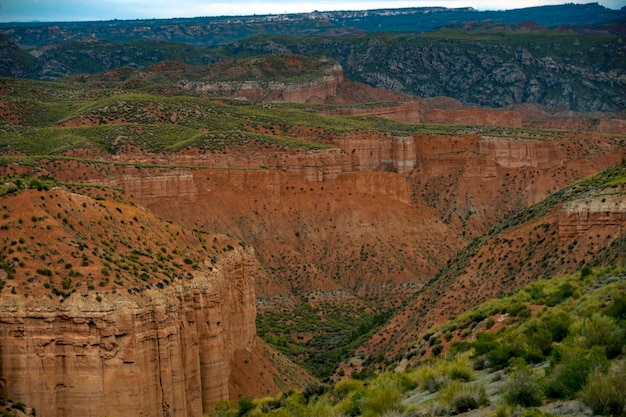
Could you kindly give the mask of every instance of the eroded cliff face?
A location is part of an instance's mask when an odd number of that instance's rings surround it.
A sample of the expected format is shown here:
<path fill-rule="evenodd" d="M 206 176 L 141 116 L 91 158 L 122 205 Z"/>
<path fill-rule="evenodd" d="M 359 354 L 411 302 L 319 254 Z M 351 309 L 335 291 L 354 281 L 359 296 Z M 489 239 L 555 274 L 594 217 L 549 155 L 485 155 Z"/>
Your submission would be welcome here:
<path fill-rule="evenodd" d="M 340 65 L 336 64 L 326 69 L 324 75 L 315 80 L 305 82 L 289 83 L 274 81 L 257 81 L 253 80 L 239 81 L 221 81 L 217 82 L 181 80 L 178 84 L 181 88 L 198 91 L 210 95 L 234 97 L 250 100 L 261 101 L 282 101 L 294 103 L 324 103 L 337 96 L 337 85 L 344 81 L 343 70 Z"/>
<path fill-rule="evenodd" d="M 61 417 L 115 415 L 173 416 L 200 416 L 218 401 L 229 398 L 230 363 L 235 349 L 253 347 L 255 334 L 255 295 L 249 272 L 256 266 L 251 252 L 241 249 L 232 252 L 210 271 L 206 268 L 163 290 L 145 291 L 140 299 L 124 293 L 106 296 L 99 303 L 93 295 L 77 293 L 61 304 L 56 300 L 3 294 L 0 303 L 1 391 L 3 397 L 19 398 L 36 408 L 41 415 Z"/>
<path fill-rule="evenodd" d="M 454 136 L 422 135 L 414 137 L 417 159 L 416 169 L 410 176 L 414 189 L 429 205 L 437 210 L 444 221 L 465 234 L 478 235 L 513 213 L 544 198 L 573 181 L 593 174 L 617 163 L 624 157 L 624 149 L 619 138 L 589 134 L 562 133 L 550 139 L 534 139 L 531 134 L 518 136 L 462 135 Z"/>
<path fill-rule="evenodd" d="M 589 198 L 576 200 L 565 204 L 560 213 L 558 221 L 558 226 L 559 236 L 563 239 L 570 239 L 585 235 L 591 232 L 598 234 L 612 233 L 616 231 L 621 235 L 622 229 L 626 223 L 626 197 L 622 194 L 607 194 L 603 195 L 590 196 Z"/>
<path fill-rule="evenodd" d="M 293 169 L 222 169 L 171 167 L 139 167 L 123 165 L 83 163 L 79 161 L 66 161 L 41 165 L 40 170 L 67 182 L 87 176 L 91 183 L 125 190 L 137 203 L 162 217 L 179 224 L 234 236 L 251 244 L 268 273 L 255 282 L 261 297 L 285 296 L 296 290 L 301 296 L 318 291 L 330 293 L 339 290 L 390 305 L 398 304 L 438 270 L 446 260 L 464 244 L 458 235 L 436 218 L 436 214 L 422 202 L 414 200 L 407 177 L 394 172 L 368 172 L 360 169 L 360 161 L 356 158 L 354 171 L 324 176 L 328 166 L 323 159 L 309 159 L 313 153 L 301 152 L 300 165 L 295 164 Z M 386 156 L 392 158 L 392 142 L 400 143 L 394 152 L 401 155 L 397 161 L 412 161 L 411 139 L 382 137 L 371 145 L 385 148 Z M 185 152 L 181 157 L 188 161 L 203 161 L 202 153 Z M 152 161 L 145 154 L 137 154 L 142 161 Z M 299 161 L 297 155 L 289 158 L 295 163 Z M 124 152 L 126 159 L 133 155 Z"/>
<path fill-rule="evenodd" d="M 252 252 L 241 248 L 230 253 L 209 270 L 210 260 L 199 271 L 164 289 L 154 289 L 143 292 L 141 297 L 131 296 L 125 292 L 105 296 L 98 302 L 94 294 L 77 292 L 61 304 L 55 299 L 3 294 L 0 300 L 0 337 L 1 381 L 0 390 L 3 397 L 18 398 L 36 408 L 41 415 L 61 417 L 115 415 L 170 416 L 200 416 L 218 401 L 229 398 L 230 362 L 236 349 L 252 349 L 255 336 L 255 295 L 250 273 L 256 266 Z"/>
<path fill-rule="evenodd" d="M 87 188 L 98 193 L 97 199 L 61 188 L 24 190 L 2 197 L 3 239 L 6 243 L 0 250 L 0 397 L 17 399 L 36 408 L 40 415 L 56 417 L 115 416 L 129 415 L 186 417 L 203 415 L 218 401 L 231 399 L 231 388 L 242 376 L 231 373 L 242 351 L 256 352 L 255 327 L 256 309 L 255 280 L 262 275 L 252 247 L 221 235 L 195 232 L 163 221 L 145 210 L 108 199 L 122 200 L 119 194 Z M 279 390 L 271 381 L 258 378 L 272 395 Z M 28 213 L 28 224 L 24 224 L 24 213 Z M 266 373 L 275 371 L 269 366 Z M 245 389 L 236 392 L 245 395 Z"/>
<path fill-rule="evenodd" d="M 527 221 L 487 239 L 484 244 L 468 251 L 467 257 L 460 256 L 447 268 L 443 269 L 437 280 L 420 292 L 361 348 L 364 354 L 377 354 L 383 351 L 389 357 L 394 357 L 407 349 L 420 335 L 451 317 L 501 294 L 515 291 L 536 280 L 545 279 L 562 274 L 577 273 L 583 267 L 608 255 L 614 243 L 623 243 L 626 224 L 626 198 L 623 185 L 604 189 L 594 190 L 584 197 L 562 204 L 558 204 L 541 216 Z"/>
<path fill-rule="evenodd" d="M 396 172 L 402 174 L 407 174 L 412 171 L 416 164 L 417 156 L 413 137 L 409 136 L 395 136 L 388 133 L 378 132 L 367 132 L 355 131 L 340 136 L 333 139 L 333 143 L 345 152 L 351 156 L 352 164 L 355 170 L 368 171 L 379 171 Z"/>

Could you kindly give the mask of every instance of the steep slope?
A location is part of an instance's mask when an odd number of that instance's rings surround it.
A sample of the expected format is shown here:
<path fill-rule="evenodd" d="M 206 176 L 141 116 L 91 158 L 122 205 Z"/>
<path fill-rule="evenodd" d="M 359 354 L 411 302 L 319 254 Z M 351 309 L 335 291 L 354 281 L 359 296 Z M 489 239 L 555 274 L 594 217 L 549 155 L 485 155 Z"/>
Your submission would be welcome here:
<path fill-rule="evenodd" d="M 509 218 L 500 225 L 469 244 L 422 290 L 367 343 L 362 352 L 373 355 L 383 353 L 389 357 L 398 354 L 421 333 L 449 318 L 492 298 L 514 291 L 531 282 L 558 274 L 574 272 L 586 264 L 605 264 L 617 262 L 623 254 L 624 240 L 623 230 L 626 225 L 626 198 L 624 192 L 626 166 L 623 162 L 596 175 L 574 183 L 553 194 L 544 200 Z"/>
<path fill-rule="evenodd" d="M 410 175 L 412 190 L 439 213 L 439 217 L 459 233 L 469 238 L 479 236 L 498 223 L 528 206 L 541 200 L 572 182 L 592 174 L 617 163 L 624 158 L 624 137 L 559 131 L 546 131 L 531 129 L 494 128 L 490 131 L 474 135 L 416 135 L 414 139 L 418 161 L 416 168 Z"/>
<path fill-rule="evenodd" d="M 108 188 L 78 189 L 94 194 L 96 199 L 60 187 L 50 188 L 45 180 L 32 179 L 28 184 L 31 188 L 2 196 L 1 292 L 0 319 L 3 323 L 0 335 L 0 396 L 22 400 L 47 416 L 86 416 L 126 414 L 176 416 L 201 415 L 221 400 L 260 393 L 258 388 L 240 387 L 250 374 L 240 372 L 243 351 L 266 358 L 266 372 L 256 376 L 268 394 L 281 391 L 272 378 L 278 371 L 268 363 L 276 355 L 255 338 L 255 277 L 262 275 L 252 249 L 226 237 L 195 232 L 163 221 L 143 209 L 110 200 L 120 198 L 117 192 Z M 296 386 L 306 380 L 305 374 L 292 372 Z M 13 187 L 21 188 L 24 177 L 13 180 Z"/>

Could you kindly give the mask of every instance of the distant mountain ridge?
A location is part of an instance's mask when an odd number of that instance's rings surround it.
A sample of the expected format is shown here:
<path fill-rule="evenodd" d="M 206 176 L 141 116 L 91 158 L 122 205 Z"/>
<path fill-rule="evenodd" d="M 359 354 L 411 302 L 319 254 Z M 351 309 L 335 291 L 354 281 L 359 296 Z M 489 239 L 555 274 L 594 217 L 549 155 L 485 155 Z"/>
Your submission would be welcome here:
<path fill-rule="evenodd" d="M 198 47 L 211 47 L 225 44 L 259 34 L 282 34 L 295 36 L 316 35 L 320 36 L 380 32 L 423 32 L 446 26 L 470 21 L 489 22 L 507 24 L 528 21 L 533 21 L 548 28 L 560 25 L 587 25 L 626 17 L 626 9 L 612 10 L 595 3 L 579 5 L 571 4 L 534 7 L 510 10 L 482 11 L 471 8 L 456 8 L 434 7 L 320 12 L 272 15 L 234 16 L 77 22 L 23 23 L 0 23 L 0 33 L 21 47 L 31 49 L 62 41 L 107 40 L 118 42 L 150 40 L 185 43 Z"/>

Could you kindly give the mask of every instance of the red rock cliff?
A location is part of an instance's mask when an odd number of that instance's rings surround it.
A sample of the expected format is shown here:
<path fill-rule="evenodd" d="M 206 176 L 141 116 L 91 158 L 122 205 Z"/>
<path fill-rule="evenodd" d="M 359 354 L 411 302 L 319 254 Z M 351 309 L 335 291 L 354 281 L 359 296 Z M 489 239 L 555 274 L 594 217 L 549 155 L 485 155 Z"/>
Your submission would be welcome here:
<path fill-rule="evenodd" d="M 583 235 L 588 232 L 592 231 L 597 234 L 602 230 L 606 229 L 613 233 L 616 229 L 621 231 L 621 227 L 626 221 L 626 197 L 622 194 L 610 194 L 590 197 L 586 199 L 575 200 L 564 205 L 558 219 L 558 229 L 560 238 L 571 238 Z"/>
<path fill-rule="evenodd" d="M 251 249 L 238 248 L 226 254 L 213 266 L 209 260 L 191 276 L 161 290 L 151 289 L 143 292 L 141 297 L 120 293 L 107 295 L 99 303 L 93 293 L 75 293 L 61 304 L 55 299 L 3 294 L 0 302 L 0 396 L 19 399 L 36 408 L 40 415 L 57 417 L 120 416 L 200 416 L 218 401 L 228 399 L 231 360 L 236 349 L 250 349 L 254 346 L 255 328 L 255 295 L 251 276 L 257 265 Z"/>

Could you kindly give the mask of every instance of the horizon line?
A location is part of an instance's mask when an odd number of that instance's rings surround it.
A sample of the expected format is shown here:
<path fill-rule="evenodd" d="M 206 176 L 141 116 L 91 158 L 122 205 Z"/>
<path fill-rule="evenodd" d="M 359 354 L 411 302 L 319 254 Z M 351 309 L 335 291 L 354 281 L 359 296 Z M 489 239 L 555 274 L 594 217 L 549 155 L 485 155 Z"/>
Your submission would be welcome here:
<path fill-rule="evenodd" d="M 404 7 L 392 7 L 382 8 L 360 9 L 322 10 L 315 10 L 307 12 L 262 13 L 244 14 L 226 14 L 206 15 L 188 16 L 154 17 L 123 18 L 72 20 L 38 20 L 40 19 L 26 20 L 0 21 L 0 25 L 17 24 L 48 24 L 63 23 L 67 24 L 72 23 L 93 23 L 145 21 L 166 20 L 217 18 L 227 19 L 230 18 L 248 18 L 272 16 L 288 16 L 307 15 L 327 13 L 368 12 L 398 10 L 440 9 L 451 10 L 469 10 L 477 12 L 504 12 L 516 10 L 570 6 L 579 6 L 596 5 L 605 9 L 615 11 L 626 9 L 626 5 L 621 8 L 613 8 L 605 6 L 597 2 L 583 3 L 577 3 L 568 2 L 559 4 L 550 4 L 534 6 L 505 8 L 477 8 L 473 6 L 454 7 L 438 6 Z"/>

